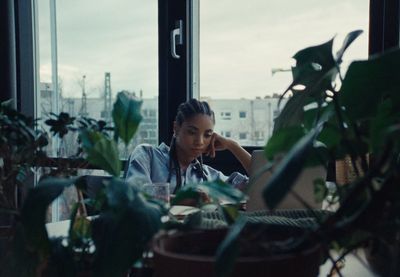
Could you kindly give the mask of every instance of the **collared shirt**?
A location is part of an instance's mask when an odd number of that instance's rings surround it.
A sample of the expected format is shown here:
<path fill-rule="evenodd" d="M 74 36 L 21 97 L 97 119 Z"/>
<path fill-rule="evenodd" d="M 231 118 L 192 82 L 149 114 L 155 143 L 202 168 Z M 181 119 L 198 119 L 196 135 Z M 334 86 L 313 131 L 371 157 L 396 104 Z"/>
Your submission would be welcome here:
<path fill-rule="evenodd" d="M 169 148 L 166 144 L 162 143 L 157 147 L 147 144 L 141 144 L 136 147 L 130 156 L 129 161 L 129 165 L 126 174 L 126 181 L 135 185 L 141 186 L 146 183 L 167 182 L 170 173 L 169 170 L 169 163 L 170 159 L 169 152 Z M 238 172 L 234 172 L 229 176 L 224 175 L 223 173 L 209 166 L 203 164 L 204 175 L 208 181 L 221 180 L 232 185 L 237 188 L 242 189 L 248 184 L 248 177 Z M 182 179 L 181 185 L 195 183 L 199 183 L 204 181 L 202 176 L 200 163 L 198 160 L 194 160 L 181 175 Z M 176 175 L 175 170 L 172 169 L 170 183 L 170 192 L 174 191 L 176 186 Z"/>

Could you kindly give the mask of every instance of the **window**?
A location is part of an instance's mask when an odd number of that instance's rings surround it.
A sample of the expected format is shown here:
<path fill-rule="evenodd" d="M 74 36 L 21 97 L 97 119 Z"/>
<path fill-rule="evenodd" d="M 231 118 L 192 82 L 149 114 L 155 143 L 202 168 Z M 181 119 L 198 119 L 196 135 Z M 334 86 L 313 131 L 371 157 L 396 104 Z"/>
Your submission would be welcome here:
<path fill-rule="evenodd" d="M 154 124 L 144 124 L 139 127 L 138 134 L 144 134 L 135 143 L 145 142 L 149 131 L 158 132 L 157 112 L 158 108 L 158 4 L 156 0 L 147 1 L 117 0 L 112 2 L 91 0 L 85 1 L 72 0 L 68 1 L 50 1 L 50 7 L 48 0 L 37 0 L 38 37 L 39 61 L 39 81 L 40 93 L 37 98 L 37 109 L 39 117 L 45 117 L 51 112 L 57 113 L 63 111 L 67 112 L 74 116 L 87 116 L 111 122 L 111 110 L 116 94 L 120 91 L 127 91 L 143 101 L 142 107 L 144 122 L 152 119 Z M 53 153 L 57 153 L 57 142 L 52 142 Z M 132 150 L 135 144 L 131 144 L 128 153 Z M 154 144 L 158 144 L 158 140 L 153 140 Z"/>
<path fill-rule="evenodd" d="M 254 135 L 256 140 L 263 140 L 264 138 L 264 132 L 262 131 L 255 131 Z"/>
<path fill-rule="evenodd" d="M 222 112 L 220 113 L 221 119 L 226 120 L 230 120 L 231 118 L 231 112 Z"/>
<path fill-rule="evenodd" d="M 142 100 L 143 120 L 132 143 L 127 149 L 121 143 L 119 147 L 122 158 L 126 158 L 137 144 L 142 143 L 158 145 L 158 0 L 143 1 L 133 0 L 100 1 L 95 0 L 81 1 L 75 0 L 57 1 L 40 0 L 34 1 L 38 14 L 36 18 L 37 25 L 36 36 L 39 66 L 37 105 L 37 117 L 45 118 L 52 112 L 57 113 L 64 111 L 75 117 L 81 116 L 104 120 L 110 124 L 112 123 L 111 112 L 116 94 L 121 91 L 125 91 Z M 55 155 L 70 157 L 77 152 L 76 138 L 66 136 L 61 142 L 51 138 L 48 151 Z M 65 219 L 69 214 L 64 207 L 64 199 L 70 199 L 72 194 L 61 196 L 54 204 L 51 210 L 51 217 L 53 221 Z M 79 174 L 102 174 L 102 172 L 82 172 Z"/>
<path fill-rule="evenodd" d="M 230 138 L 231 136 L 231 132 L 230 131 L 226 131 L 225 133 L 225 137 Z"/>
<path fill-rule="evenodd" d="M 239 135 L 239 140 L 243 140 L 247 139 L 247 133 L 240 132 Z"/>
<path fill-rule="evenodd" d="M 291 57 L 300 49 L 325 42 L 338 34 L 334 48 L 338 49 L 341 41 L 348 32 L 357 29 L 362 29 L 365 33 L 353 43 L 346 53 L 344 62 L 356 59 L 365 59 L 368 55 L 368 34 L 369 0 L 353 0 L 321 1 L 311 0 L 293 1 L 289 0 L 275 1 L 255 0 L 249 5 L 238 3 L 232 4 L 225 1 L 201 0 L 200 5 L 200 34 L 199 39 L 200 97 L 209 101 L 216 114 L 221 114 L 221 119 L 227 120 L 224 110 L 228 106 L 233 114 L 239 114 L 239 118 L 229 117 L 232 129 L 246 130 L 249 134 L 253 134 L 257 131 L 266 133 L 262 140 L 250 138 L 242 143 L 249 146 L 263 146 L 270 135 L 273 128 L 273 119 L 280 113 L 275 101 L 291 82 L 292 77 L 290 70 L 292 63 Z M 266 112 L 261 118 L 254 115 L 257 109 L 262 109 Z M 215 128 L 219 128 L 217 120 Z"/>

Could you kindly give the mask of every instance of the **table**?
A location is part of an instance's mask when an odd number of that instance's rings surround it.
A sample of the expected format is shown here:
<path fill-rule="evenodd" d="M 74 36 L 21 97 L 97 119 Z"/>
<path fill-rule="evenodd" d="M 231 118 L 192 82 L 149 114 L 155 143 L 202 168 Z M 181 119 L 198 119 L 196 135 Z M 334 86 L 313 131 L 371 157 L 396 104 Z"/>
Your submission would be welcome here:
<path fill-rule="evenodd" d="M 345 260 L 345 266 L 341 269 L 341 273 L 343 276 L 356 277 L 360 276 L 365 277 L 376 277 L 379 276 L 370 271 L 366 262 L 363 250 L 361 249 L 351 254 L 348 255 Z M 46 227 L 49 237 L 57 237 L 62 236 L 67 237 L 70 223 L 70 220 L 64 220 L 59 222 L 47 223 Z M 319 276 L 323 277 L 327 276 L 330 271 L 332 264 L 330 261 L 328 261 L 320 267 L 320 271 Z M 213 220 L 218 220 L 220 225 L 222 218 L 218 216 Z M 211 215 L 209 212 L 205 217 L 209 219 Z M 331 254 L 333 257 L 337 257 L 336 253 L 332 252 Z M 337 274 L 333 276 L 338 276 Z"/>

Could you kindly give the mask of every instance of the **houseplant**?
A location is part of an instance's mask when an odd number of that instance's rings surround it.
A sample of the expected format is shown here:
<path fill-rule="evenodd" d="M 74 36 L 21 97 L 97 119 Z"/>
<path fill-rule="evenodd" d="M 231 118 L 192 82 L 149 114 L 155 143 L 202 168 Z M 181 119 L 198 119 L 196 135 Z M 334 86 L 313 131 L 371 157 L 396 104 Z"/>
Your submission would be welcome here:
<path fill-rule="evenodd" d="M 344 76 L 340 66 L 345 49 L 361 34 L 360 30 L 349 33 L 336 55 L 332 54 L 333 39 L 320 45 L 303 49 L 295 54 L 296 65 L 292 69 L 293 81 L 285 92 L 293 94 L 276 120 L 273 135 L 265 147 L 265 154 L 274 165 L 276 157 L 286 152 L 283 159 L 276 164 L 273 175 L 267 182 L 263 191 L 263 197 L 267 206 L 273 210 L 288 192 L 305 166 L 320 164 L 327 166 L 328 162 L 349 157 L 356 175 L 355 179 L 342 186 L 337 186 L 336 191 L 340 207 L 336 212 L 318 221 L 318 225 L 296 239 L 287 251 L 291 251 L 302 245 L 302 241 L 311 239 L 320 244 L 333 263 L 333 270 L 337 261 L 353 250 L 368 244 L 371 240 L 378 241 L 385 250 L 386 266 L 383 272 L 384 276 L 398 276 L 400 270 L 398 266 L 399 240 L 400 190 L 398 185 L 400 181 L 399 167 L 400 80 L 399 81 L 400 50 L 396 49 L 383 54 L 371 57 L 364 61 L 353 61 Z M 232 235 L 225 240 L 219 251 L 219 267 L 222 273 L 227 273 L 226 258 L 235 249 L 238 236 Z M 335 260 L 327 251 L 333 247 L 342 250 L 343 255 Z M 319 183 L 318 190 L 322 199 L 328 192 L 324 184 Z M 239 234 L 244 224 L 236 224 L 231 229 L 231 234 Z M 297 195 L 300 201 L 302 195 Z"/>
<path fill-rule="evenodd" d="M 160 227 L 161 223 L 162 207 L 146 200 L 139 191 L 119 178 L 122 168 L 118 152 L 117 142 L 120 138 L 125 144 L 129 143 L 136 131 L 141 118 L 140 111 L 141 102 L 136 100 L 126 93 L 119 93 L 113 108 L 114 130 L 114 137 L 109 137 L 95 128 L 82 127 L 78 129 L 81 144 L 86 161 L 91 164 L 103 169 L 111 175 L 110 179 L 104 183 L 104 188 L 97 198 L 89 201 L 98 209 L 99 215 L 91 221 L 77 213 L 80 203 L 76 203 L 71 216 L 69 234 L 67 238 L 49 237 L 45 225 L 45 216 L 47 208 L 63 191 L 66 187 L 75 185 L 80 189 L 85 189 L 85 184 L 81 178 L 74 177 L 68 178 L 44 178 L 37 187 L 31 189 L 24 203 L 17 225 L 13 248 L 2 263 L 1 272 L 5 276 L 125 276 L 133 263 L 141 257 L 142 253 L 151 237 Z M 56 134 L 65 132 L 66 125 L 71 125 L 69 120 L 63 121 L 65 125 L 61 124 L 59 118 L 49 122 Z"/>
<path fill-rule="evenodd" d="M 32 171 L 38 161 L 46 157 L 44 150 L 48 142 L 44 132 L 35 129 L 35 121 L 31 118 L 27 117 L 13 109 L 11 100 L 0 103 L 0 256 L 3 256 L 6 247 L 9 240 L 13 233 L 13 225 L 22 205 L 22 201 L 27 190 L 26 180 L 32 177 Z"/>

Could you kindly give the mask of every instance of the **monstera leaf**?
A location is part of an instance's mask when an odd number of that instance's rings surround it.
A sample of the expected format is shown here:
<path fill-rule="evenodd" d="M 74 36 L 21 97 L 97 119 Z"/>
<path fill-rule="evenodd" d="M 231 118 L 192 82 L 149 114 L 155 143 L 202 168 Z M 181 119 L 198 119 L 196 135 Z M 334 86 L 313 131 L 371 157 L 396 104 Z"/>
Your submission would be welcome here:
<path fill-rule="evenodd" d="M 274 174 L 271 176 L 263 190 L 263 197 L 266 204 L 269 208 L 274 209 L 287 194 L 290 190 L 302 171 L 306 163 L 309 154 L 313 146 L 314 141 L 321 129 L 322 125 L 316 128 L 311 132 L 306 135 L 295 144 L 275 170 Z"/>
<path fill-rule="evenodd" d="M 338 67 L 342 61 L 343 54 L 351 44 L 362 32 L 358 30 L 349 33 L 346 37 L 341 47 L 337 53 L 335 58 L 332 53 L 333 39 L 323 44 L 306 48 L 297 52 L 293 57 L 296 61 L 296 65 L 292 67 L 293 81 L 285 93 L 292 90 L 293 96 L 287 102 L 280 115 L 275 121 L 274 128 L 274 133 L 278 130 L 292 126 L 298 126 L 303 122 L 304 112 L 304 107 L 314 102 L 321 107 L 326 100 L 326 90 L 333 91 L 332 85 L 339 71 Z M 300 90 L 295 86 L 303 85 L 305 87 Z"/>
<path fill-rule="evenodd" d="M 127 145 L 134 135 L 137 129 L 142 118 L 140 111 L 142 101 L 135 100 L 135 99 L 124 92 L 118 93 L 116 102 L 114 103 L 114 107 L 112 113 L 113 118 L 115 126 L 115 132 L 123 141 Z"/>
<path fill-rule="evenodd" d="M 364 61 L 354 61 L 349 67 L 343 82 L 339 95 L 339 101 L 346 109 L 346 114 L 352 122 L 369 119 L 376 115 L 378 108 L 377 104 L 382 102 L 385 98 L 391 98 L 394 104 L 393 109 L 398 111 L 400 108 L 400 81 L 399 74 L 400 54 L 400 50 L 398 49 Z"/>

